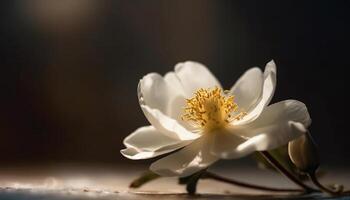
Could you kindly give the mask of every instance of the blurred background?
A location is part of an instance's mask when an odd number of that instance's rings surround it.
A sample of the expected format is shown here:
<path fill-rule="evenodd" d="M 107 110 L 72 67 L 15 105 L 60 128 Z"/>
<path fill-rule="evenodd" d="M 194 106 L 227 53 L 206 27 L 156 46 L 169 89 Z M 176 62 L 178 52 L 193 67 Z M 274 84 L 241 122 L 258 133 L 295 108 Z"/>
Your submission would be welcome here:
<path fill-rule="evenodd" d="M 138 127 L 148 124 L 139 107 L 136 93 L 137 81 L 149 72 L 167 73 L 178 62 L 189 60 L 198 61 L 208 66 L 222 83 L 228 89 L 244 71 L 253 66 L 263 67 L 273 58 L 278 66 L 278 84 L 273 102 L 291 98 L 307 103 L 313 122 L 310 130 L 319 146 L 323 163 L 341 166 L 350 165 L 350 134 L 348 129 L 349 111 L 348 85 L 350 17 L 348 1 L 222 1 L 200 0 L 152 1 L 58 0 L 39 0 L 25 1 L 13 0 L 0 3 L 0 138 L 0 166 L 13 166 L 19 164 L 52 164 L 69 162 L 118 164 L 145 163 L 126 160 L 118 151 L 123 148 L 122 139 Z"/>

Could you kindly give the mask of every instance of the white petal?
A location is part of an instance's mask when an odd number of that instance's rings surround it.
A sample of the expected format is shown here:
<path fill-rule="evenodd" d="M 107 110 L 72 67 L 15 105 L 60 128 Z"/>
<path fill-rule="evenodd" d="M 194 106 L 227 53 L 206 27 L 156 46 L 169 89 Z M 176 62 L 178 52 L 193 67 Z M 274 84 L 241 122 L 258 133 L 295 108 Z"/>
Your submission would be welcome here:
<path fill-rule="evenodd" d="M 218 158 L 210 153 L 208 146 L 210 142 L 206 137 L 202 137 L 189 145 L 180 150 L 153 163 L 150 167 L 152 171 L 162 176 L 178 176 L 183 177 L 188 176 L 205 168 L 212 164 L 218 160 Z"/>
<path fill-rule="evenodd" d="M 143 105 L 141 105 L 141 107 L 145 115 L 149 121 L 157 130 L 166 135 L 172 138 L 180 140 L 191 140 L 191 141 L 200 137 L 201 135 L 193 133 L 194 132 L 189 131 L 178 123 L 178 121 L 170 118 L 158 110 L 157 109 L 153 109 L 147 106 Z"/>
<path fill-rule="evenodd" d="M 263 85 L 264 77 L 262 72 L 259 68 L 255 67 L 250 69 L 243 74 L 234 85 L 230 90 L 230 94 L 234 95 L 235 99 L 235 102 L 238 104 L 239 108 L 243 109 L 245 112 L 249 112 L 250 110 L 256 106 L 261 95 L 263 89 Z"/>
<path fill-rule="evenodd" d="M 184 91 L 183 85 L 182 85 L 180 80 L 174 72 L 169 72 L 164 76 L 164 80 L 175 89 L 180 93 L 183 95 L 185 94 Z"/>
<path fill-rule="evenodd" d="M 194 92 L 201 88 L 212 88 L 216 86 L 221 87 L 221 86 L 219 82 L 211 72 L 203 65 L 199 63 L 190 61 L 185 62 L 177 64 L 175 67 L 175 71 L 176 75 L 181 83 L 186 93 L 187 98 L 192 97 Z"/>
<path fill-rule="evenodd" d="M 120 151 L 122 155 L 129 159 L 135 160 L 144 159 L 154 158 L 155 157 L 166 153 L 171 152 L 171 150 L 163 151 L 151 152 L 153 151 L 141 151 L 131 147 L 127 147 L 129 148 L 123 149 Z"/>
<path fill-rule="evenodd" d="M 261 130 L 262 133 L 255 136 L 249 139 L 237 147 L 237 151 L 243 152 L 241 153 L 246 154 L 251 153 L 255 151 L 264 151 L 273 149 L 286 144 L 291 141 L 306 133 L 307 130 L 302 123 L 290 121 L 284 126 L 286 127 L 278 126 L 266 127 L 265 130 Z M 279 132 L 281 134 L 276 134 Z"/>
<path fill-rule="evenodd" d="M 154 151 L 171 148 L 172 146 L 176 146 L 184 142 L 178 139 L 175 139 L 165 135 L 157 130 L 152 126 L 146 126 L 144 127 L 139 128 L 125 138 L 123 142 L 126 147 L 130 147 L 141 150 L 148 151 Z"/>
<path fill-rule="evenodd" d="M 241 152 L 237 151 L 238 146 L 246 141 L 246 139 L 239 134 L 237 133 L 241 131 L 237 129 L 232 129 L 230 130 L 223 130 L 220 132 L 214 133 L 213 142 L 211 147 L 211 153 L 214 155 L 223 159 L 229 159 L 238 158 L 242 157 L 246 155 Z"/>
<path fill-rule="evenodd" d="M 150 158 L 170 152 L 182 147 L 190 143 L 190 141 L 183 141 L 174 139 L 167 136 L 163 134 L 151 126 L 146 126 L 138 129 L 124 139 L 123 143 L 127 148 L 120 151 L 126 157 L 130 159 L 145 159 Z"/>
<path fill-rule="evenodd" d="M 181 94 L 172 99 L 172 100 L 169 104 L 167 116 L 178 121 L 178 123 L 188 130 L 194 130 L 194 128 L 191 124 L 186 121 L 182 120 L 181 117 L 184 113 L 184 108 L 186 104 L 185 94 L 184 89 L 179 79 L 174 72 L 169 72 L 164 76 L 164 80 Z"/>
<path fill-rule="evenodd" d="M 138 93 L 139 101 L 141 105 L 146 105 L 152 108 L 157 109 L 167 115 L 172 107 L 173 100 L 179 98 L 185 99 L 184 98 L 183 92 L 179 90 L 171 85 L 160 75 L 156 73 L 150 73 L 142 78 L 139 83 L 138 88 Z"/>
<path fill-rule="evenodd" d="M 186 129 L 190 131 L 193 131 L 197 129 L 192 124 L 187 121 L 182 119 L 182 115 L 184 114 L 184 109 L 186 105 L 186 100 L 180 96 L 172 101 L 172 105 L 169 108 L 168 114 L 167 115 L 171 118 L 175 120 L 182 126 Z"/>
<path fill-rule="evenodd" d="M 299 101 L 295 100 L 285 100 L 273 104 L 265 108 L 260 116 L 251 124 L 247 125 L 251 128 L 258 128 L 266 126 L 269 126 L 277 124 L 284 124 L 289 121 L 299 122 L 301 123 L 306 127 L 308 127 L 311 123 L 311 119 L 306 106 L 305 104 Z"/>
<path fill-rule="evenodd" d="M 248 148 L 259 151 L 273 149 L 285 144 L 294 139 L 298 137 L 302 134 L 306 132 L 306 128 L 311 124 L 311 120 L 309 114 L 305 105 L 301 102 L 294 100 L 288 100 L 280 102 L 271 105 L 266 108 L 259 117 L 254 122 L 246 125 L 245 137 L 251 138 L 237 148 L 241 151 L 252 151 Z"/>
<path fill-rule="evenodd" d="M 241 125 L 249 123 L 255 120 L 261 113 L 264 109 L 270 102 L 273 96 L 275 90 L 276 84 L 276 66 L 274 62 L 275 61 L 271 61 L 266 65 L 264 73 L 264 79 L 263 88 L 259 102 L 256 104 L 255 108 L 251 109 L 245 117 L 241 120 L 234 122 L 235 125 Z"/>
<path fill-rule="evenodd" d="M 234 126 L 225 132 L 215 134 L 212 150 L 213 154 L 224 159 L 229 159 L 243 157 L 255 151 L 260 151 L 273 149 L 285 144 L 306 132 L 306 127 L 310 126 L 311 120 L 306 107 L 303 103 L 295 100 L 286 100 L 266 107 L 260 116 L 256 120 L 249 124 L 242 126 Z"/>

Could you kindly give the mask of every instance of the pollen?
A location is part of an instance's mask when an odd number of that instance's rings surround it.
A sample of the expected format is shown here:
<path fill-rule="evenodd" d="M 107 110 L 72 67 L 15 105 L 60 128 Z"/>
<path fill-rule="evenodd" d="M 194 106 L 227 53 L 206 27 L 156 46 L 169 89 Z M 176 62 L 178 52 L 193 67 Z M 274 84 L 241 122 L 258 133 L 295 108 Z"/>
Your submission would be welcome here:
<path fill-rule="evenodd" d="M 246 114 L 245 112 L 239 111 L 239 106 L 235 103 L 233 95 L 228 95 L 228 92 L 224 92 L 220 87 L 215 87 L 211 89 L 205 89 L 201 88 L 195 92 L 193 97 L 189 99 L 186 99 L 186 105 L 181 119 L 187 121 L 197 128 L 204 129 L 205 131 L 209 131 L 213 129 L 217 129 L 222 128 L 229 124 L 229 123 L 237 120 L 241 120 Z"/>

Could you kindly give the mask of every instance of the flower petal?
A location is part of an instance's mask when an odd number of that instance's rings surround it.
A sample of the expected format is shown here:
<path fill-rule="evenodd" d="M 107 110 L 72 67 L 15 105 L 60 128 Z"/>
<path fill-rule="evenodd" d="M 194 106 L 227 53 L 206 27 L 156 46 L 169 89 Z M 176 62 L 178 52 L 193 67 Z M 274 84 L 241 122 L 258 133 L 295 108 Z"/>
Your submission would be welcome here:
<path fill-rule="evenodd" d="M 288 130 L 283 130 L 283 126 L 274 125 L 258 130 L 252 130 L 257 131 L 260 133 L 250 138 L 244 138 L 243 136 L 245 131 L 237 133 L 225 134 L 217 134 L 213 143 L 211 150 L 212 154 L 223 159 L 235 159 L 243 157 L 248 155 L 256 151 L 263 151 L 273 149 L 288 143 L 306 132 L 306 129 L 303 124 L 298 122 L 288 121 L 286 126 L 288 126 Z M 276 134 L 280 131 L 284 131 L 280 134 Z"/>
<path fill-rule="evenodd" d="M 212 88 L 216 86 L 221 87 L 220 83 L 219 82 L 211 72 L 203 65 L 199 63 L 190 61 L 185 62 L 177 64 L 175 67 L 175 73 L 184 89 L 187 98 L 192 97 L 194 92 L 201 88 Z"/>
<path fill-rule="evenodd" d="M 146 126 L 138 129 L 124 139 L 123 143 L 127 148 L 120 151 L 124 156 L 130 159 L 145 159 L 150 158 L 164 154 L 173 151 L 186 145 L 192 141 L 183 141 L 174 139 L 167 136 L 161 133 L 151 126 Z"/>
<path fill-rule="evenodd" d="M 172 138 L 163 134 L 157 130 L 152 126 L 147 126 L 139 128 L 125 138 L 123 142 L 126 147 L 130 147 L 141 150 L 148 151 L 154 151 L 167 149 L 180 144 L 186 145 L 184 144 L 187 144 L 180 140 Z"/>
<path fill-rule="evenodd" d="M 172 151 L 169 150 L 165 151 L 159 151 L 155 152 L 149 151 L 141 151 L 131 147 L 127 147 L 129 148 L 123 149 L 120 151 L 122 155 L 129 159 L 135 160 L 144 159 L 154 158 L 155 157 Z"/>
<path fill-rule="evenodd" d="M 238 150 L 242 151 L 246 151 L 245 147 L 246 148 L 252 148 L 259 151 L 273 149 L 285 144 L 294 139 L 298 137 L 302 134 L 306 132 L 306 128 L 311 124 L 311 120 L 309 114 L 305 105 L 301 102 L 294 100 L 286 100 L 271 105 L 266 108 L 259 117 L 254 122 L 240 128 L 245 128 L 244 136 L 250 138 L 246 142 L 238 146 Z"/>
<path fill-rule="evenodd" d="M 275 61 L 271 61 L 266 65 L 264 73 L 264 80 L 262 92 L 257 104 L 254 108 L 249 110 L 247 115 L 242 119 L 233 123 L 236 125 L 241 125 L 249 123 L 255 120 L 261 113 L 264 109 L 270 102 L 273 96 L 275 90 L 276 82 L 276 66 L 274 62 Z"/>
<path fill-rule="evenodd" d="M 176 72 L 169 72 L 165 74 L 164 79 L 165 81 L 180 93 L 183 95 L 185 95 L 183 85 L 182 85 L 180 80 L 175 73 Z"/>
<path fill-rule="evenodd" d="M 306 133 L 307 131 L 303 124 L 298 122 L 288 121 L 284 128 L 280 126 L 265 127 L 265 130 L 260 130 L 263 132 L 249 139 L 237 147 L 237 151 L 241 152 L 243 154 L 247 154 L 251 153 L 255 151 L 264 151 L 276 148 L 280 146 L 284 145 L 293 140 Z M 281 134 L 277 134 L 279 130 Z"/>
<path fill-rule="evenodd" d="M 224 159 L 229 159 L 243 157 L 255 151 L 260 151 L 273 149 L 285 144 L 306 132 L 306 127 L 310 126 L 311 120 L 306 107 L 303 103 L 295 100 L 286 100 L 266 107 L 260 116 L 254 122 L 241 126 L 234 126 L 225 132 L 217 133 L 215 135 L 211 149 L 213 154 Z"/>
<path fill-rule="evenodd" d="M 200 137 L 201 135 L 193 133 L 194 132 L 189 131 L 178 123 L 178 121 L 171 118 L 165 115 L 157 109 L 153 109 L 147 106 L 143 105 L 141 105 L 141 107 L 146 117 L 153 126 L 160 132 L 172 138 L 180 140 L 189 140 L 191 141 Z"/>
<path fill-rule="evenodd" d="M 189 145 L 180 150 L 153 163 L 150 167 L 152 171 L 162 176 L 178 176 L 183 177 L 188 176 L 205 168 L 212 164 L 218 160 L 218 158 L 210 153 L 208 146 L 210 142 L 207 137 L 202 137 Z"/>
<path fill-rule="evenodd" d="M 139 83 L 138 88 L 138 95 L 140 104 L 149 106 L 151 108 L 157 109 L 167 115 L 169 113 L 169 109 L 172 107 L 172 103 L 174 99 L 180 98 L 184 99 L 183 92 L 174 87 L 170 84 L 160 75 L 156 73 L 150 73 L 142 78 Z"/>
<path fill-rule="evenodd" d="M 194 128 L 191 124 L 186 121 L 182 120 L 181 116 L 184 112 L 184 108 L 186 104 L 185 93 L 185 91 L 180 81 L 180 80 L 174 72 L 169 72 L 164 76 L 164 80 L 175 89 L 176 89 L 179 94 L 181 94 L 172 99 L 172 100 L 169 104 L 167 115 L 167 116 L 178 121 L 178 123 L 188 130 L 194 130 Z"/>
<path fill-rule="evenodd" d="M 287 122 L 288 121 L 300 122 L 301 123 L 306 127 L 308 127 L 311 123 L 311 119 L 306 106 L 305 104 L 299 101 L 295 100 L 285 100 L 272 104 L 265 108 L 260 116 L 253 123 L 248 125 L 248 126 L 252 128 L 252 127 L 256 128 L 278 124 L 282 124 Z"/>
<path fill-rule="evenodd" d="M 249 112 L 257 104 L 262 92 L 263 88 L 264 77 L 262 72 L 259 68 L 255 67 L 246 71 L 238 80 L 230 90 L 230 94 L 235 96 L 235 101 L 239 107 L 240 108 L 242 108 L 245 112 Z"/>
<path fill-rule="evenodd" d="M 246 139 L 238 134 L 237 134 L 240 130 L 232 128 L 233 129 L 227 130 L 221 130 L 221 132 L 214 133 L 213 142 L 210 148 L 212 154 L 223 159 L 229 159 L 238 158 L 242 157 L 246 155 L 241 152 L 237 151 L 238 146 L 246 141 Z"/>

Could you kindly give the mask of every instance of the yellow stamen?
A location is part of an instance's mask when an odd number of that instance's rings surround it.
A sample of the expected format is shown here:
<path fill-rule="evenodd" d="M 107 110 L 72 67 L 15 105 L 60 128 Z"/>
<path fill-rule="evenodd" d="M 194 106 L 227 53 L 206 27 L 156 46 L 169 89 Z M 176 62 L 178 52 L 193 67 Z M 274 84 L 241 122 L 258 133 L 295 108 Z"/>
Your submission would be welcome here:
<path fill-rule="evenodd" d="M 234 101 L 234 96 L 226 94 L 229 94 L 225 91 L 224 93 L 218 86 L 212 89 L 204 89 L 202 88 L 195 92 L 193 97 L 189 99 L 186 99 L 187 103 L 184 109 L 184 114 L 182 115 L 182 119 L 188 121 L 194 125 L 195 127 L 204 129 L 208 131 L 226 126 L 229 123 L 233 121 L 242 119 L 246 114 L 245 112 L 238 112 L 238 105 Z"/>

